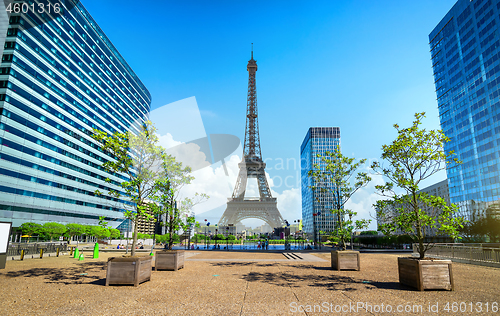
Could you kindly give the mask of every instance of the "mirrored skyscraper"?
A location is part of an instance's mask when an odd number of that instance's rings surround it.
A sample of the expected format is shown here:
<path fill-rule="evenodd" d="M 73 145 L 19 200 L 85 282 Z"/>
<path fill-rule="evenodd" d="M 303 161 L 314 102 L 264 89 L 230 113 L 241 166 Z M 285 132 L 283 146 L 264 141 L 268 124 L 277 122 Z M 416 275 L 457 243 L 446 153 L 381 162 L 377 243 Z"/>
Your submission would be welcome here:
<path fill-rule="evenodd" d="M 441 126 L 444 133 L 452 140 L 444 145 L 447 152 L 454 150 L 462 164 L 450 164 L 447 169 L 451 202 L 459 204 L 464 214 L 471 219 L 485 211 L 493 203 L 500 199 L 500 77 L 500 0 L 459 0 L 444 17 L 429 35 L 430 51 L 432 62 Z"/>
<path fill-rule="evenodd" d="M 308 172 L 313 169 L 313 166 L 317 164 L 321 167 L 325 163 L 316 155 L 320 154 L 322 155 L 327 151 L 332 151 L 340 147 L 340 127 L 310 127 L 301 146 L 301 181 L 302 203 L 302 209 L 303 231 L 315 240 L 314 236 L 318 236 L 320 232 L 333 232 L 335 225 L 334 215 L 329 211 L 333 208 L 332 200 L 333 198 L 329 193 L 318 190 L 314 191 L 309 187 L 317 185 L 312 178 L 308 176 Z M 329 183 L 325 185 L 333 185 Z"/>
<path fill-rule="evenodd" d="M 48 222 L 97 224 L 99 216 L 105 216 L 110 225 L 117 228 L 124 220 L 120 200 L 93 194 L 98 189 L 105 193 L 111 188 L 120 190 L 119 181 L 125 179 L 123 175 L 107 173 L 101 165 L 112 157 L 102 151 L 97 143 L 90 137 L 92 129 L 99 129 L 109 133 L 130 131 L 137 131 L 137 124 L 146 118 L 150 109 L 151 97 L 146 88 L 80 2 L 63 1 L 59 15 L 52 15 L 48 12 L 41 14 L 31 12 L 27 14 L 12 12 L 8 18 L 8 25 L 1 44 L 4 48 L 0 68 L 0 189 L 0 221 L 12 221 L 15 227 L 24 222 Z M 104 181 L 108 177 L 112 180 L 108 183 Z"/>

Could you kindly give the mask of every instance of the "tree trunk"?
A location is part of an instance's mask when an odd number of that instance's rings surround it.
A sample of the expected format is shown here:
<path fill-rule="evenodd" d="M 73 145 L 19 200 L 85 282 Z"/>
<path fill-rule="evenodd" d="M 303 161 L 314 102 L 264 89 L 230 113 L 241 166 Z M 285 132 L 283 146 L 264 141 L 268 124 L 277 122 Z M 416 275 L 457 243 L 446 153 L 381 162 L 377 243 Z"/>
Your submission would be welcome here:
<path fill-rule="evenodd" d="M 131 249 L 131 256 L 134 257 L 136 252 L 135 246 L 137 243 L 137 233 L 138 229 L 137 226 L 137 221 L 134 221 L 134 225 L 133 238 Z"/>

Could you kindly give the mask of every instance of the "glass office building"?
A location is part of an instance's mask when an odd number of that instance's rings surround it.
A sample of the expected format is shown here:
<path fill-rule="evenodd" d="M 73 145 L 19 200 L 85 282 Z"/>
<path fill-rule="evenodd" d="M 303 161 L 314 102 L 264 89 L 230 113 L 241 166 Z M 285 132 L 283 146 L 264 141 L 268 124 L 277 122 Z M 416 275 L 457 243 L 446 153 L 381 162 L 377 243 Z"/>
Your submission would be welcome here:
<path fill-rule="evenodd" d="M 113 199 L 107 196 L 95 196 L 94 191 L 107 192 L 109 188 L 118 189 L 119 180 L 126 179 L 123 175 L 107 173 L 101 165 L 110 158 L 90 136 L 93 128 L 111 132 L 137 131 L 137 125 L 146 119 L 150 108 L 151 96 L 145 87 L 80 2 L 63 1 L 70 10 L 63 10 L 59 15 L 50 17 L 49 13 L 10 14 L 2 41 L 3 52 L 0 70 L 0 221 L 8 221 L 17 226 L 24 222 L 37 222 L 42 224 L 51 221 L 65 223 L 97 224 L 99 216 L 105 216 L 110 225 L 116 228 L 124 223 L 121 200 Z M 107 177 L 111 179 L 110 183 L 104 182 Z M 37 5 L 38 1 L 26 2 Z"/>
<path fill-rule="evenodd" d="M 446 152 L 454 151 L 463 164 L 450 164 L 447 169 L 451 202 L 459 205 L 464 215 L 471 219 L 487 210 L 488 206 L 500 199 L 500 172 L 498 167 L 500 160 L 500 65 L 500 0 L 459 0 L 429 35 L 431 56 L 442 131 L 452 140 L 444 145 Z"/>
<path fill-rule="evenodd" d="M 308 176 L 308 172 L 313 169 L 314 164 L 322 165 L 321 159 L 316 156 L 319 154 L 323 154 L 327 151 L 332 151 L 340 146 L 340 127 L 310 127 L 301 146 L 301 183 L 302 205 L 302 212 L 303 230 L 308 236 L 314 240 L 318 240 L 316 236 L 321 232 L 333 232 L 335 225 L 334 215 L 329 210 L 333 208 L 332 200 L 332 196 L 325 192 L 313 191 L 310 187 L 316 185 L 311 177 Z M 314 216 L 312 215 L 320 213 L 320 215 Z"/>

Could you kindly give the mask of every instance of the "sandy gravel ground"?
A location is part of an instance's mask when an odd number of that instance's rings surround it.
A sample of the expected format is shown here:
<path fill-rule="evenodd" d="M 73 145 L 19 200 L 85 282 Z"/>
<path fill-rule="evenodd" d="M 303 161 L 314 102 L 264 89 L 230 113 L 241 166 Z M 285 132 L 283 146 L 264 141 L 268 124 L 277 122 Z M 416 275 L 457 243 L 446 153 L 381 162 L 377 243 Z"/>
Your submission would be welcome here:
<path fill-rule="evenodd" d="M 142 283 L 139 287 L 127 286 L 105 286 L 106 266 L 107 257 L 118 254 L 102 253 L 99 259 L 88 258 L 81 262 L 68 256 L 7 262 L 6 270 L 0 270 L 0 315 L 286 315 L 291 314 L 310 315 L 500 315 L 500 310 L 495 311 L 500 301 L 500 269 L 456 263 L 453 264 L 456 291 L 430 291 L 420 292 L 399 285 L 397 271 L 397 254 L 361 254 L 361 271 L 334 271 L 330 270 L 330 253 L 313 253 L 316 261 L 286 260 L 280 253 L 232 252 L 198 251 L 186 252 L 186 267 L 178 271 L 153 271 L 151 281 Z M 393 313 L 387 313 L 390 305 Z M 447 302 L 450 312 L 445 311 Z M 430 305 L 435 310 L 429 311 Z"/>

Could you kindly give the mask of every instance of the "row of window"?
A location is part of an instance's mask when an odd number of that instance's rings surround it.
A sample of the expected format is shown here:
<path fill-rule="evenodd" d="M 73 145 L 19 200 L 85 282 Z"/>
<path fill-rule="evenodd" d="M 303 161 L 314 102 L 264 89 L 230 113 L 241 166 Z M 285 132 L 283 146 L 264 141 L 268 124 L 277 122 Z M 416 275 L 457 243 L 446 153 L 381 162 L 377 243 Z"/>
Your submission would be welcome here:
<path fill-rule="evenodd" d="M 87 29 L 87 22 L 82 19 L 79 14 L 82 11 L 75 11 L 75 18 L 79 23 L 73 22 L 71 14 L 74 12 L 65 12 L 64 15 L 69 22 L 68 26 L 64 27 L 64 23 L 61 18 L 57 18 L 57 21 L 63 28 L 59 28 L 54 20 L 44 24 L 37 15 L 22 15 L 30 19 L 37 25 L 42 25 L 42 30 L 47 33 L 47 29 L 53 30 L 66 42 L 70 42 L 74 40 L 85 50 L 87 54 L 93 58 L 100 57 L 102 63 L 109 66 L 110 71 L 113 66 L 114 59 L 110 51 L 101 51 L 110 47 L 105 47 L 99 44 L 99 38 L 95 36 L 92 32 Z M 129 84 L 128 90 L 132 92 L 132 86 L 136 92 L 132 94 L 137 97 L 137 93 L 141 94 L 149 103 L 150 101 L 150 96 L 144 93 L 145 88 L 139 81 L 131 69 L 130 73 L 136 80 Z M 122 74 L 122 76 L 116 76 L 109 74 L 108 75 L 115 78 L 114 82 L 117 82 L 121 89 L 125 89 L 125 85 L 121 84 L 120 77 L 126 77 L 127 72 L 122 68 L 127 66 L 124 60 L 121 60 L 121 63 L 116 63 L 114 67 L 118 69 Z M 150 107 L 140 98 L 138 98 L 139 103 L 144 107 L 143 116 Z M 59 42 L 56 36 L 51 36 L 55 42 Z M 138 110 L 130 101 L 130 105 L 137 111 Z M 115 54 L 120 60 L 119 52 Z M 26 31 L 31 33 L 36 31 L 30 31 L 34 28 Z M 92 44 L 91 38 L 97 45 Z M 70 25 L 74 28 L 74 32 L 69 26 Z M 140 85 L 143 87 L 137 87 L 134 85 Z M 80 51 L 74 50 L 81 55 Z M 86 61 L 91 62 L 87 57 Z M 67 34 L 67 33 L 73 38 L 71 39 Z M 102 40 L 107 39 L 103 36 Z M 65 51 L 69 51 L 66 47 Z M 90 50 L 91 47 L 94 51 Z"/>
<path fill-rule="evenodd" d="M 85 93 L 90 96 L 90 100 L 88 99 L 71 86 L 67 86 L 65 81 L 42 63 L 38 61 L 39 57 L 35 57 L 31 52 L 23 47 L 20 47 L 17 51 L 31 61 L 37 68 L 42 70 L 58 82 L 60 83 L 75 96 L 101 116 L 111 123 L 110 125 L 124 131 L 129 124 L 114 111 L 109 108 L 102 99 L 98 97 L 89 89 L 85 89 Z M 67 100 L 70 104 L 78 105 L 75 99 L 69 96 L 56 86 L 49 81 L 43 74 L 38 72 L 28 64 L 23 61 L 15 56 L 11 59 L 33 78 L 22 82 L 29 86 L 34 85 L 33 80 L 35 79 L 48 86 L 63 98 Z M 56 68 L 61 69 L 61 65 L 44 53 L 35 42 L 28 38 L 26 41 L 37 53 L 48 61 Z M 69 62 L 67 66 L 73 71 L 66 71 L 65 75 L 74 82 L 79 82 L 72 73 L 78 74 L 82 80 L 86 79 L 80 71 L 72 64 Z M 92 102 L 89 100 L 94 101 L 103 107 L 123 124 L 123 126 L 120 125 L 112 118 Z M 92 113 L 93 119 L 109 128 L 109 124 L 104 124 L 103 120 Z M 128 116 L 129 122 L 134 121 Z M 22 76 L 13 74 L 16 78 Z M 43 37 L 40 41 L 44 41 Z"/>
<path fill-rule="evenodd" d="M 108 200 L 115 202 L 122 203 L 130 205 L 134 205 L 133 203 L 112 197 L 105 194 L 101 195 L 96 195 L 95 192 L 90 191 L 71 186 L 48 180 L 24 174 L 10 170 L 2 168 L 0 168 L 0 174 L 3 175 L 27 181 L 34 182 L 39 184 L 61 189 L 81 194 Z"/>
<path fill-rule="evenodd" d="M 12 149 L 32 156 L 69 169 L 92 177 L 101 180 L 105 182 L 106 178 L 100 175 L 88 170 L 69 163 L 53 157 L 49 155 L 39 152 L 33 149 L 22 145 L 4 138 L 0 138 L 0 145 L 8 147 Z"/>
<path fill-rule="evenodd" d="M 57 147 L 47 142 L 37 138 L 29 133 L 26 133 L 4 123 L 0 123 L 0 130 L 4 130 L 9 133 L 17 136 L 28 141 L 41 146 L 55 152 L 79 162 L 94 168 L 98 170 L 106 172 L 104 168 L 100 165 L 86 159 L 80 156 L 67 151 L 63 149 Z M 125 176 L 122 178 L 126 180 Z"/>
<path fill-rule="evenodd" d="M 125 194 L 125 193 L 116 189 L 112 189 L 109 187 L 99 184 L 95 182 L 91 181 L 65 173 L 61 171 L 50 168 L 16 157 L 4 153 L 0 153 L 0 159 L 14 163 L 43 172 L 60 177 L 66 179 L 81 183 L 98 188 L 102 190 L 108 191 L 113 190 L 118 191 L 121 195 Z"/>
<path fill-rule="evenodd" d="M 13 194 L 30 197 L 60 202 L 64 203 L 73 204 L 100 209 L 112 210 L 113 211 L 121 212 L 124 210 L 116 208 L 98 204 L 86 202 L 78 200 L 61 197 L 32 191 L 29 190 L 19 189 L 3 186 L 0 185 L 0 192 L 8 193 Z"/>
<path fill-rule="evenodd" d="M 49 210 L 45 209 L 29 208 L 16 206 L 6 205 L 0 204 L 0 210 L 6 211 L 27 213 L 40 214 L 59 216 L 69 217 L 82 218 L 97 220 L 99 220 L 101 216 L 97 214 L 93 215 L 82 213 L 74 213 L 61 211 Z M 104 220 L 107 221 L 122 221 L 124 218 L 119 218 L 105 217 Z"/>
<path fill-rule="evenodd" d="M 3 109 L 1 113 L 4 116 L 22 125 L 27 127 L 32 130 L 55 140 L 60 143 L 65 145 L 86 155 L 99 161 L 103 163 L 107 162 L 107 160 L 91 151 L 68 140 L 49 130 L 42 127 L 37 124 L 18 115 L 8 110 Z M 29 134 L 34 134 L 30 131 L 28 131 Z"/>

